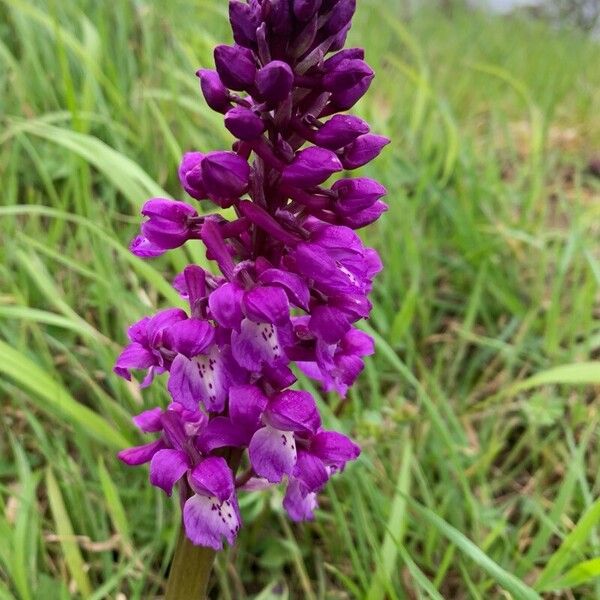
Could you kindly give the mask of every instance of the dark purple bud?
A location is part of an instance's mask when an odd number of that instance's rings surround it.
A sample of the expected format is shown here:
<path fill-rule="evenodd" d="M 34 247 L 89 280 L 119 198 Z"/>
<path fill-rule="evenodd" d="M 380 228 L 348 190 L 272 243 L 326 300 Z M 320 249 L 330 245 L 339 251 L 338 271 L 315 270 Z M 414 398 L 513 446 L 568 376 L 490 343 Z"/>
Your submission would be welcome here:
<path fill-rule="evenodd" d="M 377 201 L 371 206 L 355 213 L 344 215 L 339 221 L 339 223 L 353 229 L 358 229 L 366 226 L 377 220 L 382 214 L 388 210 L 387 204 L 382 201 Z"/>
<path fill-rule="evenodd" d="M 334 150 L 347 145 L 353 141 L 359 136 L 369 132 L 369 127 L 367 123 L 358 117 L 351 115 L 335 115 L 320 128 L 314 135 L 314 143 L 320 146 Z"/>
<path fill-rule="evenodd" d="M 269 103 L 274 104 L 283 101 L 288 97 L 293 85 L 294 77 L 293 73 L 289 65 L 282 61 L 276 60 L 269 63 L 259 70 L 256 76 L 256 86 L 261 98 Z"/>
<path fill-rule="evenodd" d="M 196 74 L 200 79 L 201 90 L 206 101 L 209 107 L 215 111 L 224 113 L 231 107 L 231 103 L 229 99 L 230 95 L 228 90 L 221 81 L 216 71 L 205 69 L 199 69 Z"/>
<path fill-rule="evenodd" d="M 329 52 L 334 52 L 339 50 L 343 48 L 346 42 L 349 31 L 351 27 L 351 22 L 339 32 L 338 32 L 329 47 Z"/>
<path fill-rule="evenodd" d="M 188 152 L 184 154 L 178 172 L 180 182 L 184 190 L 191 196 L 196 199 L 201 200 L 206 198 L 206 192 L 202 180 L 201 169 L 200 165 L 205 155 L 199 152 Z"/>
<path fill-rule="evenodd" d="M 291 13 L 289 0 L 270 0 L 267 4 L 268 10 L 269 8 L 268 20 L 274 33 L 281 36 L 287 36 L 292 32 L 293 26 L 293 22 Z"/>
<path fill-rule="evenodd" d="M 190 219 L 198 216 L 197 211 L 192 207 L 183 202 L 160 198 L 155 198 L 144 203 L 141 213 L 149 219 L 142 224 L 141 230 L 144 237 L 153 244 L 164 249 L 177 248 L 187 241 L 192 235 Z"/>
<path fill-rule="evenodd" d="M 205 156 L 201 164 L 202 178 L 208 197 L 223 208 L 230 206 L 236 200 L 247 191 L 250 173 L 250 167 L 246 161 L 234 152 L 218 151 L 209 153 Z"/>
<path fill-rule="evenodd" d="M 293 0 L 293 10 L 296 17 L 298 19 L 301 21 L 307 21 L 318 11 L 322 4 L 322 0 Z"/>
<path fill-rule="evenodd" d="M 374 76 L 373 71 L 367 63 L 359 59 L 345 59 L 334 65 L 334 68 L 328 68 L 326 74 L 323 79 L 323 85 L 325 89 L 334 93 L 356 86 L 366 79 L 370 82 Z"/>
<path fill-rule="evenodd" d="M 334 152 L 320 147 L 313 146 L 299 152 L 293 162 L 284 169 L 282 176 L 283 183 L 298 187 L 312 187 L 321 184 L 326 180 L 334 173 L 342 170 L 342 165 Z"/>
<path fill-rule="evenodd" d="M 390 141 L 387 137 L 373 134 L 367 134 L 357 138 L 354 142 L 345 147 L 341 160 L 345 169 L 355 169 L 366 164 L 378 156 L 382 150 Z"/>
<path fill-rule="evenodd" d="M 218 45 L 214 51 L 214 58 L 217 71 L 223 84 L 231 89 L 238 91 L 247 90 L 253 86 L 256 74 L 256 68 L 253 54 L 249 49 L 238 46 Z"/>
<path fill-rule="evenodd" d="M 329 14 L 327 16 L 327 20 L 323 27 L 323 34 L 329 36 L 335 35 L 347 26 L 351 20 L 356 8 L 356 0 L 339 0 L 333 7 Z"/>
<path fill-rule="evenodd" d="M 255 139 L 265 131 L 265 122 L 255 113 L 251 109 L 243 107 L 235 107 L 226 113 L 224 122 L 227 129 L 236 137 L 241 140 L 247 141 Z"/>
<path fill-rule="evenodd" d="M 229 17 L 234 39 L 237 44 L 249 48 L 254 48 L 256 45 L 256 30 L 260 24 L 259 19 L 259 13 L 256 9 L 256 7 L 237 0 L 230 0 L 229 7 Z"/>
<path fill-rule="evenodd" d="M 349 48 L 340 51 L 333 56 L 328 59 L 324 62 L 323 66 L 326 72 L 329 72 L 333 70 L 338 66 L 341 61 L 346 60 L 364 60 L 365 56 L 364 49 L 360 48 Z"/>
<path fill-rule="evenodd" d="M 377 181 L 367 178 L 353 178 L 351 179 L 341 179 L 335 182 L 331 188 L 337 195 L 337 199 L 335 209 L 338 214 L 347 215 L 362 210 L 371 206 L 388 192 L 386 188 Z"/>

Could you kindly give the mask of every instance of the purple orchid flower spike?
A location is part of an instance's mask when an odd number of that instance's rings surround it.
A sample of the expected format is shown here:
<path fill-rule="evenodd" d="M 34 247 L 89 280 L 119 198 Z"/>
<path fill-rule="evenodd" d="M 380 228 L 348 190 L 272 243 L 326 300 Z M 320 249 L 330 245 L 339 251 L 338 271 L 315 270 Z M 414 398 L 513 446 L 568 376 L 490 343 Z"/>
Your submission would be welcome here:
<path fill-rule="evenodd" d="M 355 0 L 230 0 L 229 12 L 234 44 L 214 48 L 214 69 L 198 69 L 201 91 L 208 106 L 223 116 L 225 129 L 236 139 L 229 149 L 184 153 L 178 171 L 181 187 L 192 199 L 215 203 L 217 212 L 205 215 L 198 205 L 161 198 L 150 199 L 141 210 L 145 220 L 130 249 L 139 257 L 150 259 L 186 244 L 204 244 L 207 259 L 216 263 L 215 274 L 191 264 L 174 280 L 174 286 L 190 309 L 170 308 L 136 322 L 128 331 L 129 342 L 117 359 L 114 371 L 129 380 L 134 369 L 147 372 L 142 385 L 148 385 L 156 374 L 166 373 L 171 404 L 145 411 L 133 419 L 138 428 L 155 439 L 121 452 L 118 457 L 128 465 L 149 464 L 150 483 L 170 496 L 177 489 L 181 500 L 183 529 L 190 543 L 218 550 L 234 543 L 242 522 L 236 494 L 285 485 L 284 508 L 292 521 L 312 520 L 322 488 L 360 454 L 358 446 L 342 433 L 324 430 L 314 396 L 294 388 L 297 368 L 321 384 L 324 390 L 344 396 L 363 370 L 365 357 L 373 353 L 373 340 L 357 328 L 357 323 L 370 315 L 372 282 L 383 266 L 375 250 L 364 245 L 355 230 L 373 222 L 386 210 L 384 186 L 371 178 L 338 174 L 364 166 L 380 154 L 390 140 L 374 132 L 363 119 L 345 113 L 368 91 L 374 76 L 361 48 L 343 49 L 356 6 Z M 182 576 L 175 565 L 170 577 Z"/>

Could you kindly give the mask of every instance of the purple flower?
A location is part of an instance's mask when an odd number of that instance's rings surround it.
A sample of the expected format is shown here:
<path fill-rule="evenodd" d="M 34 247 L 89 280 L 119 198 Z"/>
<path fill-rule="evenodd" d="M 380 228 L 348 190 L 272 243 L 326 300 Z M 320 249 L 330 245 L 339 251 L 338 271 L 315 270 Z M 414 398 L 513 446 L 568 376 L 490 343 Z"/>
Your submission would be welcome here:
<path fill-rule="evenodd" d="M 369 292 L 382 264 L 375 250 L 365 247 L 354 230 L 374 222 L 386 209 L 384 186 L 369 178 L 338 177 L 328 189 L 321 186 L 339 171 L 357 169 L 375 158 L 390 140 L 371 131 L 367 122 L 346 113 L 368 90 L 374 75 L 361 48 L 343 49 L 355 8 L 355 0 L 230 0 L 228 11 L 235 44 L 217 46 L 214 51 L 215 70 L 198 70 L 202 94 L 211 109 L 224 115 L 224 126 L 236 138 L 230 150 L 185 153 L 178 170 L 181 187 L 195 200 L 209 200 L 226 210 L 207 215 L 182 202 L 154 197 L 142 209 L 145 220 L 130 246 L 135 255 L 149 259 L 196 239 L 204 245 L 207 260 L 217 263 L 214 273 L 192 264 L 176 277 L 173 286 L 189 304 L 189 312 L 174 307 L 138 321 L 128 331 L 129 342 L 117 359 L 114 372 L 129 380 L 133 369 L 147 371 L 142 386 L 148 385 L 156 373 L 168 373 L 167 388 L 172 400 L 166 411 L 157 406 L 134 417 L 135 426 L 155 439 L 118 454 L 126 465 L 149 464 L 150 482 L 170 496 L 176 488 L 181 498 L 185 531 L 192 543 L 221 550 L 224 541 L 233 545 L 241 523 L 236 490 L 259 490 L 283 482 L 286 488 L 283 506 L 293 521 L 313 519 L 318 494 L 333 475 L 359 456 L 360 448 L 342 433 L 322 430 L 316 401 L 308 392 L 291 389 L 296 381 L 294 365 L 329 390 L 344 396 L 364 368 L 364 357 L 373 353 L 373 340 L 354 325 L 370 314 Z M 248 470 L 235 479 L 238 462 Z"/>
<path fill-rule="evenodd" d="M 283 476 L 291 474 L 297 459 L 295 433 L 313 433 L 317 431 L 320 425 L 320 418 L 313 398 L 308 392 L 288 390 L 280 393 L 271 398 L 263 414 L 263 421 L 265 426 L 254 433 L 249 445 L 249 458 L 256 473 L 271 482 L 277 483 L 282 480 Z"/>
<path fill-rule="evenodd" d="M 186 500 L 183 510 L 183 518 L 186 534 L 193 544 L 210 547 L 216 550 L 222 550 L 222 538 L 225 538 L 230 545 L 234 543 L 241 524 L 241 519 L 231 470 L 222 457 L 208 457 L 201 462 L 189 473 L 188 480 L 194 494 Z"/>

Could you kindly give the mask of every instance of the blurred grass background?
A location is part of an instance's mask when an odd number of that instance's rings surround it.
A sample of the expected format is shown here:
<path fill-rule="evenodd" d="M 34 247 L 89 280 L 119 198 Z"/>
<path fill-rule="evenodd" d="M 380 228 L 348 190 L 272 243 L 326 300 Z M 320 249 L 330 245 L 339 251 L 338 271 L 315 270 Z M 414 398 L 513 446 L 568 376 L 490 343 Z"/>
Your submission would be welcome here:
<path fill-rule="evenodd" d="M 351 40 L 364 47 L 379 76 L 357 111 L 394 142 L 365 172 L 388 186 L 390 210 L 365 236 L 381 251 L 386 267 L 375 290 L 373 316 L 367 326 L 378 347 L 339 421 L 325 406 L 326 421 L 356 436 L 364 453 L 324 494 L 316 522 L 298 528 L 283 518 L 278 491 L 242 497 L 245 524 L 237 546 L 219 556 L 211 598 L 237 599 L 592 598 L 600 597 L 599 403 L 600 365 L 599 245 L 600 47 L 584 33 L 519 16 L 497 17 L 449 3 L 415 10 L 399 0 L 361 0 Z M 182 150 L 222 148 L 231 143 L 219 119 L 203 105 L 194 71 L 210 64 L 213 44 L 229 40 L 225 0 L 184 1 L 0 0 L 0 398 L 0 599 L 112 598 L 116 600 L 160 597 L 177 532 L 178 506 L 149 485 L 144 469 L 128 470 L 114 458 L 120 446 L 141 441 L 129 422 L 130 415 L 168 399 L 160 385 L 146 391 L 117 379 L 110 371 L 128 322 L 177 300 L 168 282 L 188 260 L 203 261 L 199 247 L 147 264 L 127 254 L 127 243 L 137 229 L 140 204 L 151 195 L 181 196 L 175 173 Z"/>

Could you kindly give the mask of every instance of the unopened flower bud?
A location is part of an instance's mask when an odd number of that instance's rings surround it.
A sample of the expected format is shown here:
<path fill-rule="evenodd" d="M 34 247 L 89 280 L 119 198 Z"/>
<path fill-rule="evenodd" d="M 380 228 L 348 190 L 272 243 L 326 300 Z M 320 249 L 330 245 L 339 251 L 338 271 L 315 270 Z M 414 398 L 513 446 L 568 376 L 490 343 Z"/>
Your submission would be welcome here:
<path fill-rule="evenodd" d="M 301 21 L 307 21 L 318 11 L 322 4 L 322 0 L 293 0 L 293 6 L 294 16 Z"/>
<path fill-rule="evenodd" d="M 215 64 L 220 78 L 224 85 L 231 89 L 238 91 L 248 90 L 253 86 L 256 73 L 256 67 L 253 54 L 249 49 L 239 46 L 220 45 L 215 48 L 214 53 Z"/>
<path fill-rule="evenodd" d="M 269 63 L 259 70 L 256 76 L 256 86 L 261 98 L 267 102 L 273 104 L 280 102 L 287 98 L 292 88 L 294 77 L 293 73 L 289 65 L 282 61 L 276 60 Z"/>
<path fill-rule="evenodd" d="M 374 76 L 373 71 L 367 63 L 359 59 L 345 59 L 334 65 L 334 68 L 329 68 L 323 79 L 323 85 L 326 90 L 330 91 L 334 94 L 357 85 L 366 79 L 370 82 Z"/>
<path fill-rule="evenodd" d="M 235 107 L 228 111 L 225 116 L 225 127 L 238 139 L 246 141 L 255 139 L 263 133 L 265 129 L 265 122 L 255 113 L 251 109 L 243 107 Z"/>
<path fill-rule="evenodd" d="M 373 134 L 367 134 L 357 138 L 354 142 L 345 147 L 341 160 L 345 169 L 356 169 L 366 164 L 378 156 L 382 150 L 390 141 L 387 137 Z"/>
<path fill-rule="evenodd" d="M 259 17 L 259 7 L 236 0 L 230 0 L 229 7 L 229 18 L 235 42 L 239 45 L 248 48 L 253 48 L 256 44 L 256 30 L 260 24 Z"/>
<path fill-rule="evenodd" d="M 356 9 L 356 0 L 339 0 L 333 7 L 329 14 L 326 22 L 323 27 L 323 34 L 330 36 L 334 35 L 343 29 L 349 24 Z"/>
<path fill-rule="evenodd" d="M 337 195 L 337 199 L 335 205 L 335 210 L 338 214 L 347 215 L 362 210 L 371 206 L 388 192 L 386 188 L 377 181 L 367 178 L 338 179 L 331 188 Z"/>
<path fill-rule="evenodd" d="M 194 208 L 183 202 L 160 198 L 155 198 L 144 203 L 141 213 L 149 219 L 142 224 L 141 230 L 144 237 L 157 246 L 164 249 L 170 249 L 179 247 L 189 239 L 192 234 L 191 230 L 190 219 L 199 215 Z"/>
<path fill-rule="evenodd" d="M 369 127 L 367 123 L 358 117 L 351 115 L 335 115 L 320 128 L 314 135 L 314 141 L 317 145 L 334 150 L 347 145 L 353 141 L 359 136 L 369 132 Z"/>
<path fill-rule="evenodd" d="M 217 72 L 213 70 L 201 69 L 196 73 L 200 80 L 201 91 L 209 107 L 215 111 L 224 113 L 231 107 L 231 103 L 229 99 L 230 95 L 228 90 L 221 81 Z"/>
<path fill-rule="evenodd" d="M 188 152 L 184 154 L 178 172 L 180 182 L 184 190 L 191 196 L 196 199 L 201 200 L 206 198 L 206 192 L 203 185 L 200 165 L 205 155 L 199 152 Z"/>
<path fill-rule="evenodd" d="M 205 156 L 201 164 L 202 180 L 209 198 L 222 207 L 228 207 L 236 200 L 247 191 L 250 173 L 250 167 L 246 161 L 234 152 L 218 151 L 209 153 Z"/>
<path fill-rule="evenodd" d="M 314 146 L 301 151 L 297 155 L 293 162 L 284 169 L 282 176 L 283 183 L 298 187 L 310 187 L 318 185 L 322 183 L 326 180 L 334 173 L 342 170 L 342 165 L 334 152 L 326 149 Z"/>

